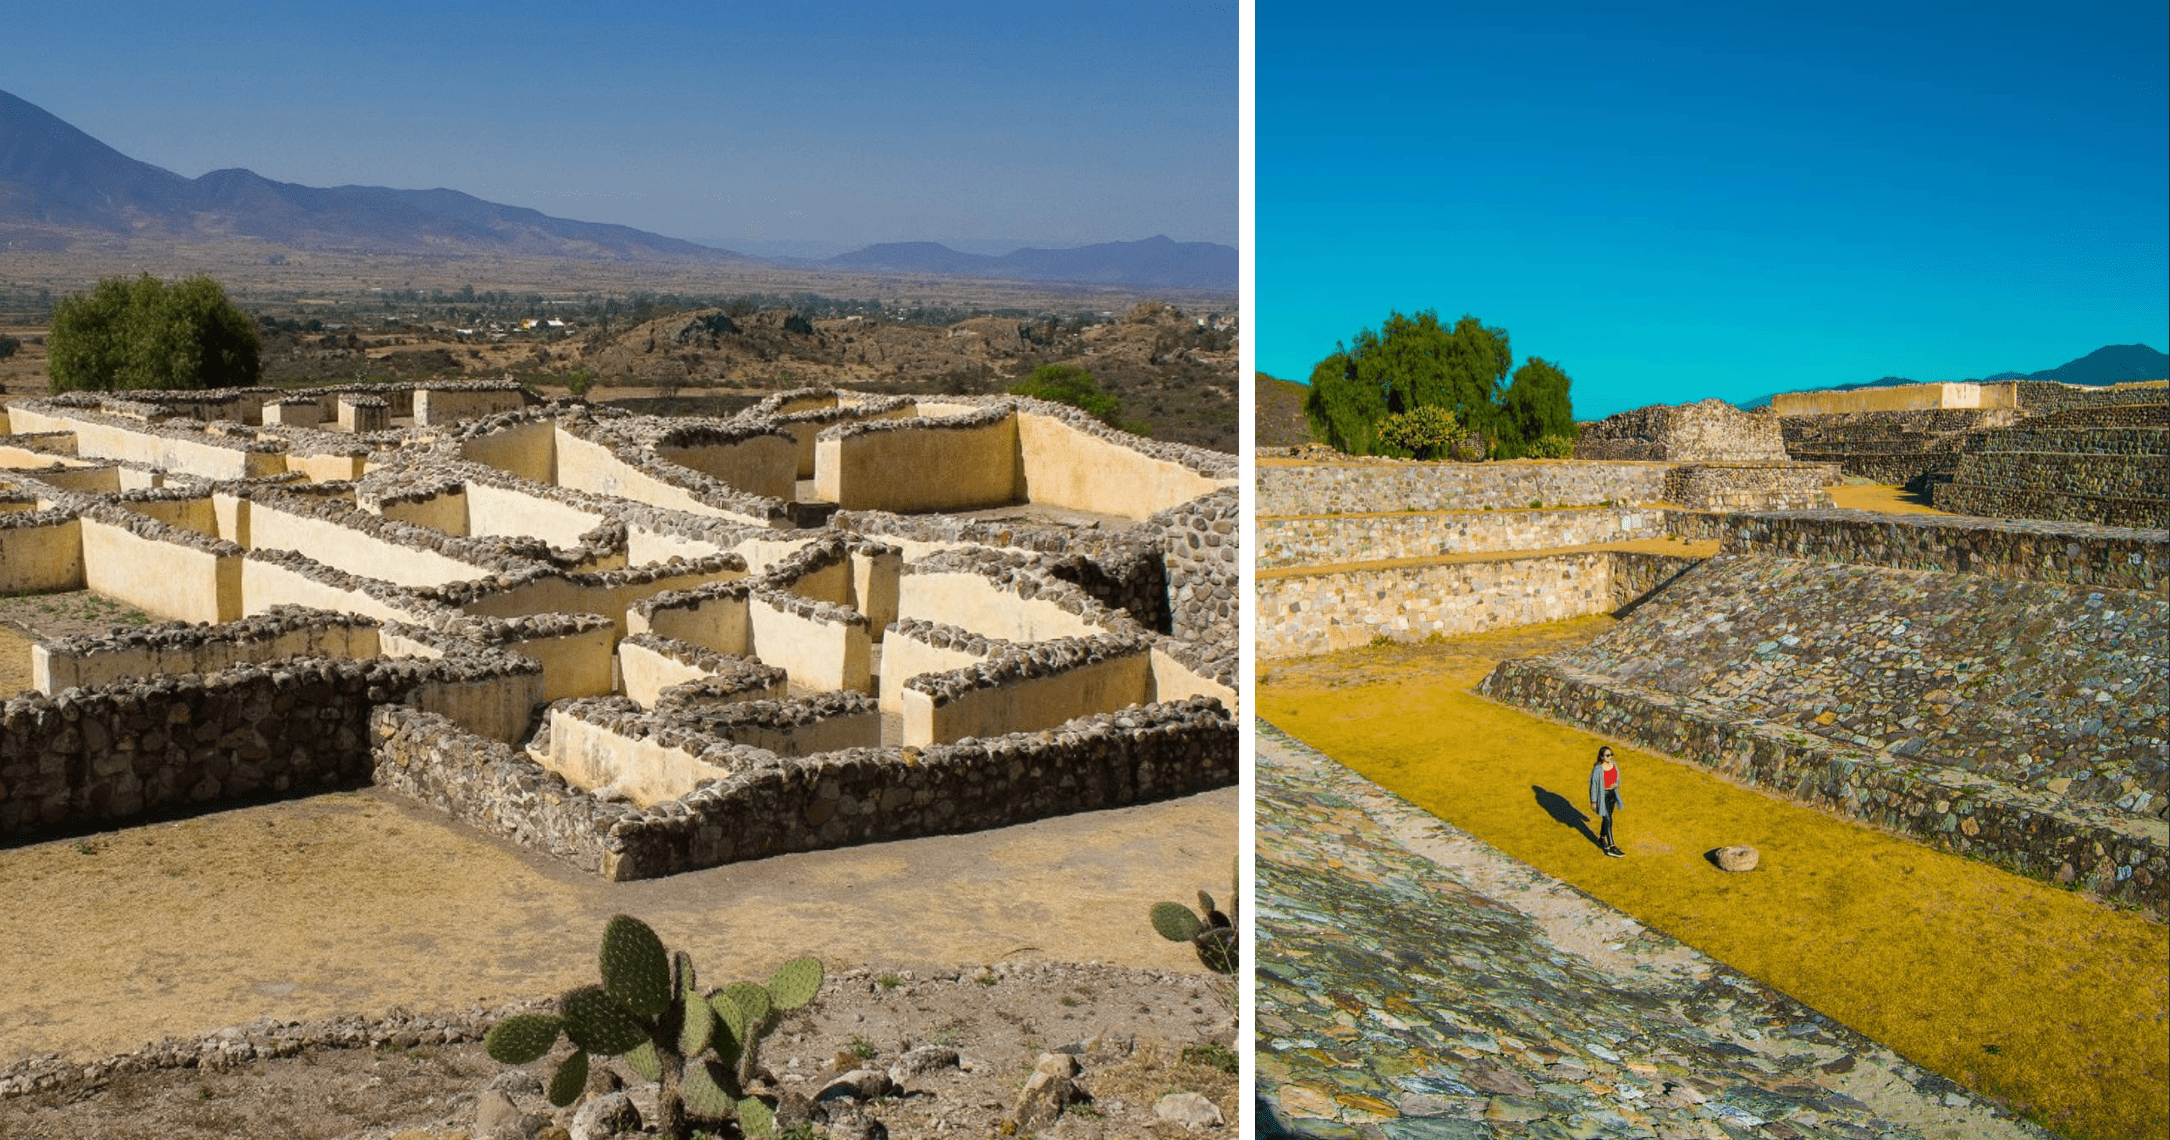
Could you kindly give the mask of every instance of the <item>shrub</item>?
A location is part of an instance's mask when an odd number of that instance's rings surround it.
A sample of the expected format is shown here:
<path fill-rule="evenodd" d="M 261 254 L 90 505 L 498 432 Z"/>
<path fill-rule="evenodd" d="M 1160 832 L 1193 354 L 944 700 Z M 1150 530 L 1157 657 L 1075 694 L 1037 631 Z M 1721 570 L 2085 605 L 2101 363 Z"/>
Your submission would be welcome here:
<path fill-rule="evenodd" d="M 1381 441 L 1396 449 L 1403 450 L 1418 458 L 1430 459 L 1443 456 L 1461 431 L 1461 426 L 1451 409 L 1438 405 L 1426 405 L 1386 416 L 1379 424 L 1378 433 Z"/>

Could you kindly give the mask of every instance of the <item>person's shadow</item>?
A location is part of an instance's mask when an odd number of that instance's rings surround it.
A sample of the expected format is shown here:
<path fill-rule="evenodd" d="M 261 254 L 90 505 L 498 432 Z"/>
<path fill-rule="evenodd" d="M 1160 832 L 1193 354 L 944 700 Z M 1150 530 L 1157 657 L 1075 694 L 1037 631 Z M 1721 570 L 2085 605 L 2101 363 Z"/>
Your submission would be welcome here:
<path fill-rule="evenodd" d="M 1599 838 L 1587 825 L 1589 817 L 1563 796 L 1537 785 L 1532 785 L 1532 791 L 1538 806 L 1557 822 L 1563 825 L 1572 827 L 1593 845 L 1602 849 L 1603 845 Z"/>

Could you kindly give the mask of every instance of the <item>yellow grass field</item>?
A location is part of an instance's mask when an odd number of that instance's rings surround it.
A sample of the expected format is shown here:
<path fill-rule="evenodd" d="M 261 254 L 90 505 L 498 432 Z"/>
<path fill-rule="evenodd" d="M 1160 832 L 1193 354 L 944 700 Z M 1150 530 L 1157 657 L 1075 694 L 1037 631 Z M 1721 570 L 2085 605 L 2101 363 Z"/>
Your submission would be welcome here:
<path fill-rule="evenodd" d="M 1996 1097 L 2068 1137 L 2159 1137 L 2170 1132 L 2170 946 L 2162 923 L 1731 783 L 1703 769 L 1613 743 L 1624 774 L 1617 838 L 1628 857 L 1608 860 L 1578 829 L 1555 818 L 1561 801 L 1587 816 L 1587 774 L 1601 739 L 1467 693 L 1499 659 L 1564 649 L 1598 635 L 1613 619 L 1600 617 L 1436 643 L 1358 649 L 1261 669 L 1259 707 L 1263 718 L 1444 820 L 1735 967 L 1978 1092 Z M 1704 858 L 1716 846 L 1753 844 L 1763 857 L 1756 872 L 1729 876 Z"/>

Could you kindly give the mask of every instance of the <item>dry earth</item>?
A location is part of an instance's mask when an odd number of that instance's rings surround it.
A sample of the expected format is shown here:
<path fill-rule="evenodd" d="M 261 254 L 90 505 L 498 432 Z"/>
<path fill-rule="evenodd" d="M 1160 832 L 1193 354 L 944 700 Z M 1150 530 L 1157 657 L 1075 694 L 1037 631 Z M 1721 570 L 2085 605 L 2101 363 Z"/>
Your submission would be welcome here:
<path fill-rule="evenodd" d="M 1041 1050 L 1102 1035 L 1140 1041 L 1147 1083 L 1194 1083 L 1176 1063 L 1184 1047 L 1233 1042 L 1232 1009 L 1187 949 L 1153 936 L 1144 916 L 1152 902 L 1225 886 L 1235 857 L 1235 790 L 980 833 L 783 857 L 647 882 L 610 884 L 504 845 L 382 791 L 367 788 L 0 851 L 0 1058 L 56 1053 L 83 1060 L 131 1049 L 162 1035 L 192 1036 L 259 1019 L 310 1021 L 403 1008 L 452 1011 L 535 999 L 594 979 L 594 941 L 610 913 L 638 914 L 715 978 L 760 977 L 784 959 L 811 952 L 836 970 L 916 977 L 911 985 L 834 995 L 794 1049 L 809 1080 L 856 1037 L 887 1059 L 910 1043 L 949 1042 L 988 1068 L 954 1078 L 972 1088 L 924 1102 L 931 1113 L 955 1115 L 1010 1096 Z M 69 1120 L 106 1121 L 143 1114 L 160 1127 L 79 1135 L 173 1135 L 193 1097 L 247 1118 L 292 1102 L 294 1081 L 336 1101 L 404 1062 L 361 1049 L 262 1063 L 254 1080 L 226 1082 L 205 1098 L 188 1072 L 128 1079 L 0 1108 L 0 1136 L 54 1134 L 12 1132 L 46 1108 Z M 463 1124 L 454 1103 L 479 1092 L 474 1058 L 454 1049 L 432 1051 L 408 1077 L 423 1080 L 434 1107 L 399 1094 L 406 1122 Z M 349 1126 L 391 1124 L 368 1114 L 391 1105 L 365 1097 Z M 1119 1084 L 1122 1058 L 1103 1052 L 1101 1076 Z M 1099 971 L 1053 966 L 1052 962 L 1107 962 Z M 996 985 L 970 980 L 994 967 Z M 1233 1115 L 1231 1077 L 1222 1111 Z"/>

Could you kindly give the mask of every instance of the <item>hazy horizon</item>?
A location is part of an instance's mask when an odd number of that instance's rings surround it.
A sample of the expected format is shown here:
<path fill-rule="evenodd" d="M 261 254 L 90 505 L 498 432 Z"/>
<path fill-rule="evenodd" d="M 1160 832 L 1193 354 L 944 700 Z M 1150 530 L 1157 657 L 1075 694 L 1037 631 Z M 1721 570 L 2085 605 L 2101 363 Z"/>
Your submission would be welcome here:
<path fill-rule="evenodd" d="M 856 249 L 874 243 L 983 235 L 1034 234 L 1022 244 L 1061 248 L 1153 237 L 1238 244 L 1237 5 L 1000 12 L 976 5 L 858 6 L 823 11 L 815 21 L 787 9 L 736 9 L 672 2 L 609 11 L 564 4 L 528 5 L 520 19 L 395 0 L 363 10 L 227 2 L 187 8 L 125 2 L 91 9 L 31 8 L 10 18 L 12 38 L 39 49 L 12 57 L 3 87 L 128 156 L 190 178 L 235 166 L 297 185 L 448 189 L 564 219 L 623 225 L 706 245 L 723 238 Z"/>

